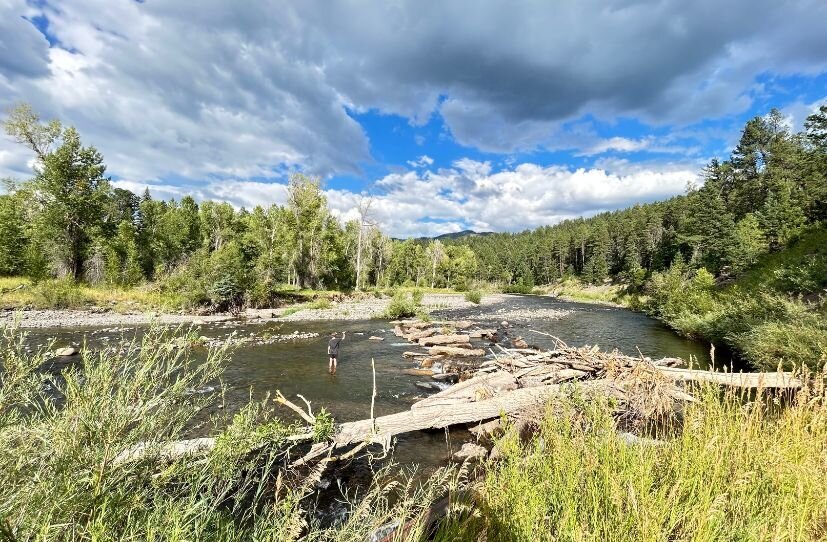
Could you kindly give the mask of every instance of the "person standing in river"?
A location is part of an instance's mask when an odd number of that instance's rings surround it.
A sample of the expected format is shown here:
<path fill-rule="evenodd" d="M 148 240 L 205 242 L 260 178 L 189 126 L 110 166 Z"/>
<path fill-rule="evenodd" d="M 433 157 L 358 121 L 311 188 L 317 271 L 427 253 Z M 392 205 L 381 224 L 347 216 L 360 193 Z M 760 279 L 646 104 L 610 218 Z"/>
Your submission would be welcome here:
<path fill-rule="evenodd" d="M 337 366 L 337 359 L 341 343 L 345 338 L 346 333 L 344 330 L 340 339 L 336 333 L 332 333 L 328 344 L 329 366 L 329 372 L 332 374 L 336 372 Z"/>

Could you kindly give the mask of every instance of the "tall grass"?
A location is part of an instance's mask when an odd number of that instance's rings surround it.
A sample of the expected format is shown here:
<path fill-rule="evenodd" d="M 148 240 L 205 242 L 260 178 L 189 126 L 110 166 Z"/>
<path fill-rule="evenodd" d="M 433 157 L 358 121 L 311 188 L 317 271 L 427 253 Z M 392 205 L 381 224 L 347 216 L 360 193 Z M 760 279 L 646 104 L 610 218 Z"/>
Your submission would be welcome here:
<path fill-rule="evenodd" d="M 349 496 L 352 502 L 348 515 L 331 526 L 322 527 L 313 514 L 313 491 L 319 470 L 280 478 L 296 429 L 276 419 L 267 404 L 251 403 L 243 407 L 217 435 L 215 448 L 205 456 L 171 459 L 163 455 L 161 446 L 180 439 L 198 425 L 199 413 L 219 396 L 192 392 L 217 382 L 230 353 L 225 349 L 212 350 L 195 360 L 183 333 L 153 328 L 140 341 L 130 341 L 96 353 L 86 352 L 58 376 L 44 371 L 45 353 L 27 355 L 24 334 L 10 327 L 0 328 L 0 540 L 21 541 L 217 541 L 365 540 L 383 524 L 402 524 L 418 517 L 438 497 L 458 482 L 455 470 L 439 470 L 426 484 L 414 484 L 411 477 L 384 471 L 373 484 Z M 329 415 L 322 415 L 313 432 L 320 440 L 329 436 L 333 421 Z M 137 443 L 147 443 L 148 454 L 126 461 Z M 414 521 L 411 536 L 420 537 L 423 527 Z"/>
<path fill-rule="evenodd" d="M 493 465 L 478 490 L 476 513 L 456 516 L 444 528 L 441 540 L 453 539 L 507 541 L 579 540 L 626 541 L 824 540 L 827 536 L 827 404 L 823 385 L 811 391 L 802 391 L 787 409 L 766 396 L 746 402 L 741 395 L 707 387 L 700 394 L 700 401 L 685 408 L 682 431 L 661 443 L 631 444 L 616 433 L 612 406 L 609 402 L 588 404 L 566 403 L 547 415 L 537 436 L 523 447 L 515 435 L 502 441 L 503 460 Z"/>

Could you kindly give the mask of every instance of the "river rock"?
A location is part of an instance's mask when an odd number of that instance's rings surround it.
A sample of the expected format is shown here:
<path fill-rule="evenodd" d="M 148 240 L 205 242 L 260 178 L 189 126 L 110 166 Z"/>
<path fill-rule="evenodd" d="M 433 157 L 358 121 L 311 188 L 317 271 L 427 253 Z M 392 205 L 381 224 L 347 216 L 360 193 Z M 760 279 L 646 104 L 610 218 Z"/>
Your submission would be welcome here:
<path fill-rule="evenodd" d="M 378 341 L 384 341 L 384 338 L 376 336 L 372 336 L 367 340 Z"/>
<path fill-rule="evenodd" d="M 61 357 L 67 357 L 72 356 L 77 354 L 79 352 L 73 347 L 64 347 L 56 350 L 54 355 Z"/>
<path fill-rule="evenodd" d="M 437 384 L 433 382 L 426 382 L 418 381 L 414 384 L 420 388 L 431 391 L 440 391 L 442 388 Z"/>
<path fill-rule="evenodd" d="M 438 382 L 453 383 L 457 383 L 459 375 L 455 373 L 444 373 L 442 374 L 434 374 L 431 378 Z"/>
<path fill-rule="evenodd" d="M 470 442 L 466 442 L 461 448 L 461 449 L 453 454 L 453 458 L 456 460 L 474 462 L 480 461 L 488 455 L 488 451 L 483 447 L 477 444 Z"/>

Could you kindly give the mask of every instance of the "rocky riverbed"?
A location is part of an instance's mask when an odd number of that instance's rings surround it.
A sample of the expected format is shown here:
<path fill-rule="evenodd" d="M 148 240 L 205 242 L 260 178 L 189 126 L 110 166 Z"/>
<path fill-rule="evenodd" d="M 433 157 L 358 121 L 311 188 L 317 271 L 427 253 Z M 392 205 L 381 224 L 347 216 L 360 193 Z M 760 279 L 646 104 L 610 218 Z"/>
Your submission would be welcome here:
<path fill-rule="evenodd" d="M 134 311 L 127 313 L 120 313 L 104 308 L 85 310 L 0 310 L 0 324 L 10 324 L 16 320 L 20 328 L 49 328 L 119 326 L 132 326 L 152 324 L 170 325 L 189 324 L 203 324 L 236 320 L 245 320 L 250 323 L 280 321 L 320 321 L 363 320 L 382 318 L 390 303 L 390 298 L 365 297 L 360 299 L 347 299 L 332 303 L 331 307 L 324 309 L 304 308 L 300 306 L 262 309 L 249 309 L 239 315 L 226 314 L 200 315 Z M 466 300 L 463 294 L 425 294 L 422 305 L 426 312 L 469 310 L 480 307 L 489 307 L 499 304 L 513 296 L 502 294 L 492 294 L 484 296 L 480 305 L 476 305 Z"/>
<path fill-rule="evenodd" d="M 20 328 L 50 328 L 116 326 L 133 326 L 154 323 L 165 325 L 174 325 L 192 323 L 210 323 L 231 320 L 234 316 L 227 314 L 220 314 L 204 316 L 185 314 L 175 314 L 152 312 L 142 312 L 122 313 L 106 310 L 92 309 L 90 310 L 6 310 L 0 311 L 0 325 L 17 322 Z"/>

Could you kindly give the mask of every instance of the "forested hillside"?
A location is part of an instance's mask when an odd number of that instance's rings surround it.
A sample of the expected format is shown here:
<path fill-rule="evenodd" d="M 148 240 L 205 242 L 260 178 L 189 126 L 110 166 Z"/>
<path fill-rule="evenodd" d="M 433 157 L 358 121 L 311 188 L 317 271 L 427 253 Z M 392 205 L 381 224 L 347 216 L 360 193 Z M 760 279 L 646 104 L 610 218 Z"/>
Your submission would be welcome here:
<path fill-rule="evenodd" d="M 609 277 L 622 279 L 638 287 L 651 272 L 667 270 L 676 261 L 694 268 L 704 267 L 716 276 L 737 276 L 754 263 L 761 254 L 780 250 L 806 226 L 827 219 L 827 107 L 822 106 L 819 113 L 809 117 L 803 133 L 791 133 L 778 111 L 750 120 L 729 160 L 713 160 L 704 171 L 703 186 L 690 188 L 687 194 L 665 201 L 602 214 L 586 219 L 572 220 L 528 232 L 463 238 L 459 242 L 472 248 L 477 256 L 482 280 L 530 284 L 547 284 L 566 275 L 576 276 L 594 284 Z"/>
<path fill-rule="evenodd" d="M 827 332 L 824 295 L 827 284 L 827 154 L 827 105 L 808 118 L 803 133 L 791 133 L 777 110 L 749 121 L 728 161 L 713 160 L 704 171 L 704 184 L 672 199 L 520 233 L 467 238 L 457 241 L 472 249 L 477 258 L 480 279 L 515 284 L 517 290 L 529 291 L 533 286 L 571 277 L 593 284 L 611 279 L 624 284 L 623 294 L 640 295 L 647 303 L 637 303 L 681 332 L 730 345 L 755 364 L 772 368 L 779 364 L 807 363 L 815 366 L 827 360 Z"/>

